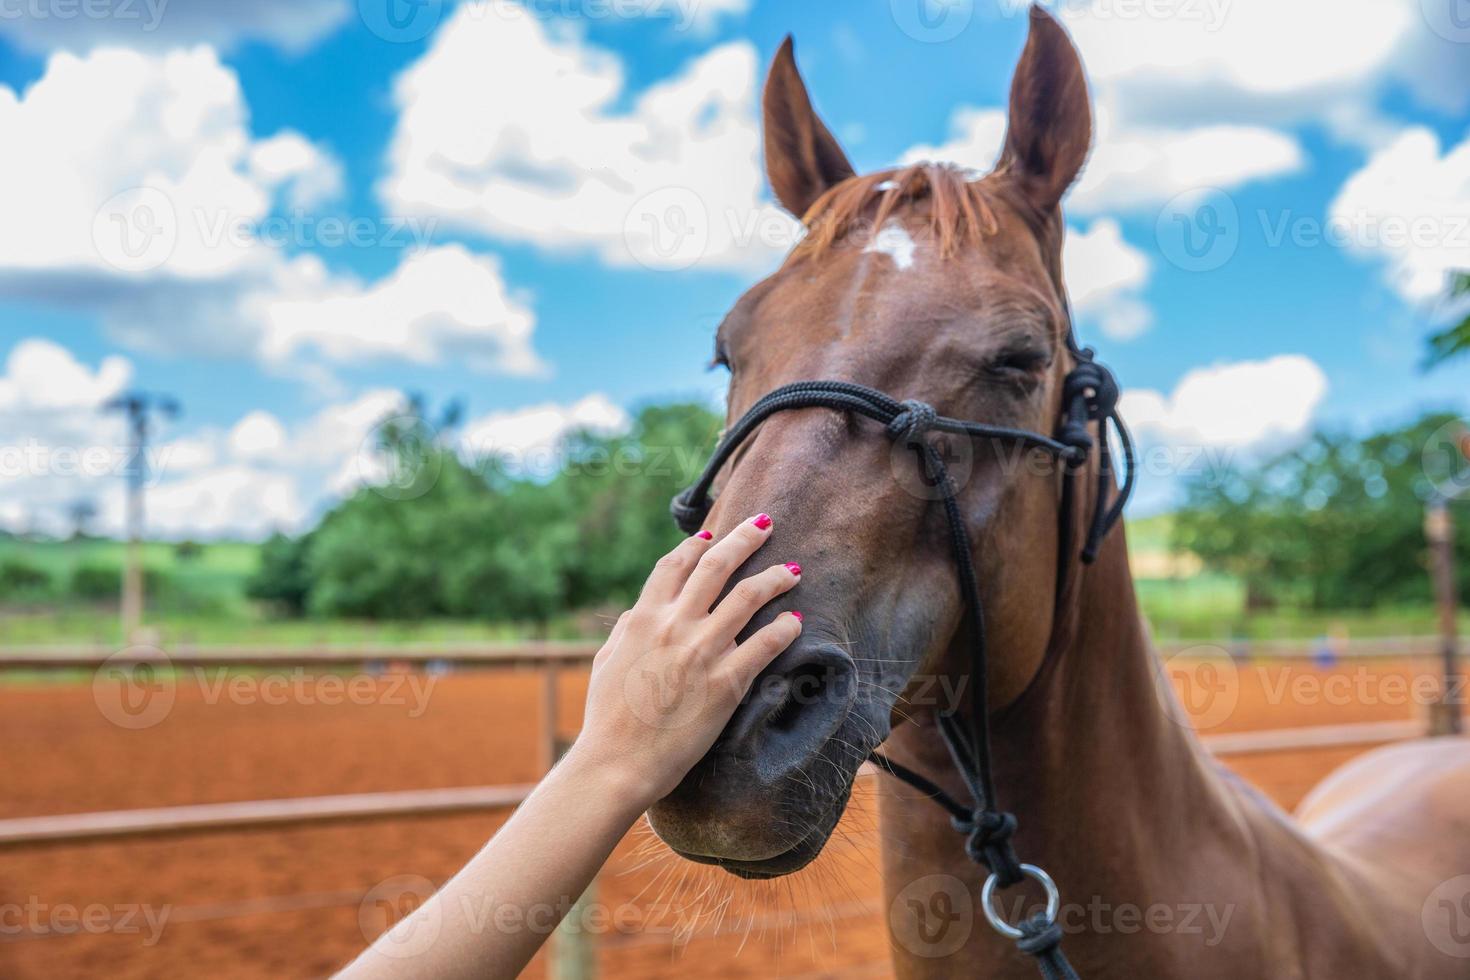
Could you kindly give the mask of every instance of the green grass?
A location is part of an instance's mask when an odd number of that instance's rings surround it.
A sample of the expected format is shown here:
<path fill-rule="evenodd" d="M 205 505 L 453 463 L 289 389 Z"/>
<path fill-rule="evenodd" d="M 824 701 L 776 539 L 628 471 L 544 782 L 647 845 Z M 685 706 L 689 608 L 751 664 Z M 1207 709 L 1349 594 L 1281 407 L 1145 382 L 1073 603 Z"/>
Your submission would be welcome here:
<path fill-rule="evenodd" d="M 594 634 L 595 617 L 567 617 L 544 626 L 452 620 L 408 622 L 325 619 L 282 620 L 255 613 L 237 616 L 166 614 L 149 615 L 147 623 L 165 646 L 177 644 L 250 644 L 297 646 L 357 644 L 372 645 L 447 643 L 511 642 L 533 637 L 552 639 L 574 639 Z M 0 651 L 7 645 L 91 644 L 112 645 L 120 640 L 116 609 L 91 609 L 49 610 L 6 616 L 0 624 Z"/>
<path fill-rule="evenodd" d="M 1130 552 L 1135 554 L 1150 552 L 1166 553 L 1172 550 L 1171 539 L 1174 521 L 1172 514 L 1160 514 L 1143 518 L 1126 520 L 1126 530 Z"/>
<path fill-rule="evenodd" d="M 544 627 L 464 621 L 385 622 L 326 619 L 285 620 L 274 618 L 244 597 L 244 587 L 259 563 L 259 547 L 248 542 L 205 543 L 198 557 L 183 561 L 171 543 L 145 544 L 145 563 L 168 576 L 169 594 L 151 600 L 147 621 L 165 643 L 304 645 L 485 642 L 518 640 L 533 635 L 564 640 L 599 633 L 604 617 L 569 614 Z M 1173 578 L 1140 578 L 1135 581 L 1140 604 L 1159 641 L 1216 640 L 1233 637 L 1257 639 L 1311 639 L 1333 632 L 1362 637 L 1435 634 L 1434 610 L 1426 606 L 1338 612 L 1291 610 L 1246 613 L 1241 584 L 1232 577 L 1207 571 Z M 88 605 L 60 599 L 26 607 L 5 609 L 0 617 L 0 646 L 20 644 L 117 643 L 120 638 L 115 603 Z M 124 544 L 104 539 L 73 542 L 26 541 L 0 536 L 0 563 L 15 557 L 50 572 L 60 592 L 77 566 L 98 564 L 122 566 Z M 1172 518 L 1166 515 L 1128 522 L 1129 547 L 1135 557 L 1168 555 Z"/>
<path fill-rule="evenodd" d="M 215 542 L 201 545 L 202 551 L 192 559 L 181 558 L 175 545 L 162 542 L 148 542 L 143 545 L 144 566 L 166 575 L 170 585 L 170 595 L 161 598 L 166 607 L 176 606 L 183 610 L 193 607 L 225 608 L 237 612 L 243 611 L 247 604 L 244 595 L 245 583 L 258 567 L 259 545 L 243 542 Z M 122 542 L 105 539 L 88 539 L 76 541 L 31 541 L 0 536 L 0 562 L 18 560 L 46 571 L 53 578 L 53 592 L 64 592 L 75 569 L 85 566 L 123 567 L 126 546 Z"/>

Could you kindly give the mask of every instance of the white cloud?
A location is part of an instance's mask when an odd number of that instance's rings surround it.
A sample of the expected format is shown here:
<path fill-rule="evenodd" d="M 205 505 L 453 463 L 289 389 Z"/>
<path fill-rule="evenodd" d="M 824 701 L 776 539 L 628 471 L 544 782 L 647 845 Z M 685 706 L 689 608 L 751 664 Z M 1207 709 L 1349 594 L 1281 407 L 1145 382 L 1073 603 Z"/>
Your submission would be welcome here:
<path fill-rule="evenodd" d="M 1079 318 L 1095 320 L 1105 335 L 1116 340 L 1124 341 L 1140 336 L 1152 323 L 1152 313 L 1140 295 L 1150 276 L 1149 257 L 1123 239 L 1118 223 L 1111 219 L 1098 219 L 1085 231 L 1069 229 L 1063 248 L 1063 264 L 1065 279 L 1074 308 Z"/>
<path fill-rule="evenodd" d="M 1302 355 L 1280 355 L 1261 361 L 1246 361 L 1221 364 L 1188 372 L 1169 395 L 1150 389 L 1126 389 L 1119 406 L 1125 422 L 1143 439 L 1171 445 L 1259 450 L 1305 435 L 1328 388 L 1326 375 L 1314 361 Z"/>
<path fill-rule="evenodd" d="M 274 189 L 289 186 L 289 205 L 299 209 L 308 209 L 338 196 L 343 190 L 343 171 L 338 161 L 298 134 L 288 131 L 253 144 L 248 160 L 250 174 L 263 185 Z"/>
<path fill-rule="evenodd" d="M 108 48 L 83 56 L 53 55 L 42 78 L 22 95 L 0 85 L 0 144 L 25 149 L 0 156 L 0 296 L 36 301 L 96 315 L 113 338 L 133 349 L 162 354 L 255 357 L 273 368 L 321 380 L 331 365 L 371 359 L 405 359 L 424 364 L 459 358 L 476 370 L 529 374 L 543 370 L 530 345 L 535 316 L 504 284 L 497 261 L 454 247 L 407 254 L 395 272 L 372 284 L 329 272 L 316 253 L 291 251 L 312 245 L 325 230 L 306 209 L 341 191 L 341 167 L 329 153 L 290 130 L 253 140 L 237 78 L 208 47 L 156 56 Z"/>
<path fill-rule="evenodd" d="M 401 391 L 381 387 L 327 406 L 296 422 L 286 423 L 267 410 L 252 410 L 224 429 L 210 426 L 185 431 L 181 422 L 161 421 L 149 453 L 148 534 L 166 537 L 261 536 L 276 530 L 299 531 L 325 506 L 384 475 L 375 431 L 382 421 L 408 411 L 408 400 Z M 61 534 L 71 531 L 67 511 L 72 502 L 85 499 L 99 504 L 93 530 L 117 536 L 124 527 L 124 468 L 128 460 L 128 439 L 122 419 L 100 409 L 131 382 L 133 368 L 124 357 L 107 357 L 94 367 L 78 361 L 70 351 L 48 340 L 28 339 L 16 344 L 5 361 L 0 384 L 0 527 Z M 625 431 L 632 422 L 626 412 L 599 392 L 569 404 L 548 403 L 489 413 L 468 422 L 453 443 L 468 460 L 493 454 L 532 477 L 554 472 L 562 440 L 575 429 L 608 434 Z"/>
<path fill-rule="evenodd" d="M 1304 98 L 1314 92 L 1355 83 L 1366 70 L 1386 63 L 1405 35 L 1419 25 L 1416 0 L 1297 0 L 1287 4 L 1269 0 L 1214 0 L 1208 3 L 1164 5 L 1162 16 L 1120 16 L 1121 8 L 1112 0 L 1066 4 L 1062 17 L 1085 56 L 1091 76 L 1101 83 L 1123 81 L 1142 87 L 1167 83 L 1159 98 L 1174 97 L 1172 86 L 1194 83 L 1223 87 L 1244 95 Z"/>
<path fill-rule="evenodd" d="M 195 435 L 176 438 L 155 447 L 149 451 L 155 466 L 160 472 L 172 474 L 196 472 L 214 466 L 219 456 L 217 435 L 212 431 Z"/>
<path fill-rule="evenodd" d="M 1215 0 L 1143 5 L 1094 0 L 1062 4 L 1061 14 L 1085 58 L 1090 75 L 1099 91 L 1116 94 L 1134 119 L 1189 123 L 1214 119 L 1284 122 L 1323 118 L 1339 136 L 1361 142 L 1376 139 L 1375 126 L 1356 129 L 1342 124 L 1370 119 L 1355 108 L 1369 102 L 1386 81 L 1404 82 L 1424 104 L 1452 111 L 1466 106 L 1470 88 L 1465 86 L 1463 45 L 1450 40 L 1461 29 L 1449 22 L 1448 4 L 1403 0 Z"/>
<path fill-rule="evenodd" d="M 733 19 L 746 16 L 755 0 L 677 0 L 676 6 L 680 8 L 681 24 L 686 24 L 697 33 L 708 33 L 716 27 L 721 18 L 729 18 Z"/>
<path fill-rule="evenodd" d="M 149 489 L 147 498 L 149 535 L 170 538 L 190 536 L 209 537 L 225 536 L 258 538 L 277 530 L 293 530 L 299 527 L 307 512 L 297 481 L 292 475 L 239 464 L 228 464 L 190 473 L 182 478 L 163 482 Z M 119 518 L 104 511 L 104 523 L 114 524 Z"/>
<path fill-rule="evenodd" d="M 119 393 L 131 379 L 132 367 L 126 359 L 114 356 L 105 358 L 94 371 L 78 362 L 69 351 L 50 340 L 32 337 L 17 343 L 6 358 L 5 373 L 0 378 L 0 411 L 9 416 L 33 413 L 95 412 L 105 402 Z"/>
<path fill-rule="evenodd" d="M 1411 302 L 1429 301 L 1443 294 L 1449 271 L 1470 268 L 1470 137 L 1442 153 L 1438 138 L 1427 128 L 1415 128 L 1404 131 L 1391 143 L 1372 155 L 1363 167 L 1346 180 L 1329 209 L 1330 228 L 1335 240 L 1361 255 L 1381 260 L 1387 266 L 1386 278 L 1403 298 Z"/>
<path fill-rule="evenodd" d="M 84 4 L 38 3 L 25 5 L 22 17 L 20 4 L 9 8 L 0 19 L 0 35 L 32 51 L 45 52 L 55 48 L 82 51 L 102 45 L 158 50 L 203 42 L 223 48 L 248 39 L 268 42 L 293 51 L 303 50 L 347 21 L 353 8 L 349 0 L 104 0 L 90 0 Z"/>
<path fill-rule="evenodd" d="M 632 422 L 628 414 L 602 394 L 592 394 L 571 405 L 544 404 L 517 410 L 491 413 L 471 421 L 464 428 L 461 444 L 469 457 L 479 459 L 497 458 L 514 469 L 536 475 L 548 475 L 556 470 L 561 443 L 572 432 L 582 430 L 603 434 L 624 432 Z"/>
<path fill-rule="evenodd" d="M 1174 129 L 1155 126 L 1113 126 L 1112 114 L 1101 104 L 1097 105 L 1095 143 L 1082 174 L 1065 201 L 1071 212 L 1090 213 L 1160 204 L 1185 191 L 1202 187 L 1232 188 L 1248 182 L 1298 171 L 1303 163 L 1303 151 L 1292 136 L 1259 126 L 1213 125 Z M 1003 146 L 1007 115 L 1002 110 L 965 107 L 953 113 L 950 139 L 943 144 L 913 146 L 902 156 L 905 163 L 929 160 L 954 162 L 982 173 L 991 170 Z"/>
<path fill-rule="evenodd" d="M 0 499 L 6 501 L 2 519 L 12 528 L 66 530 L 65 508 L 76 499 L 94 497 L 113 483 L 119 488 L 127 454 L 126 434 L 121 417 L 103 412 L 103 406 L 126 388 L 132 378 L 132 365 L 122 357 L 106 357 L 94 368 L 77 360 L 71 352 L 47 339 L 32 338 L 19 341 L 8 354 L 0 378 Z"/>
<path fill-rule="evenodd" d="M 231 429 L 228 436 L 229 451 L 236 457 L 247 460 L 269 456 L 279 451 L 286 442 L 286 433 L 280 421 L 271 413 L 263 410 L 255 410 L 242 417 Z"/>
<path fill-rule="evenodd" d="M 340 280 L 323 283 L 319 290 L 266 298 L 257 306 L 265 325 L 261 351 L 268 360 L 283 365 L 308 348 L 337 363 L 391 357 L 424 365 L 451 358 L 479 371 L 523 374 L 540 374 L 546 369 L 530 346 L 535 320 L 533 313 L 509 294 L 495 258 L 473 255 L 459 246 L 445 246 L 410 255 L 390 276 L 370 285 Z"/>
<path fill-rule="evenodd" d="M 794 223 L 763 199 L 756 106 L 756 52 L 748 42 L 725 44 L 702 54 L 676 75 L 649 87 L 620 110 L 626 94 L 623 66 L 614 54 L 592 45 L 565 24 L 549 23 L 504 0 L 485 0 L 493 15 L 463 7 L 440 29 L 426 54 L 396 78 L 393 95 L 401 113 L 379 191 L 389 210 L 437 218 L 454 227 L 549 248 L 588 248 L 611 265 L 687 266 L 697 259 L 709 267 L 752 268 L 771 264 L 779 247 L 793 243 Z"/>
<path fill-rule="evenodd" d="M 269 213 L 269 190 L 251 178 L 246 165 L 252 147 L 237 79 L 207 47 L 155 57 L 117 49 L 100 50 L 82 59 L 66 53 L 52 56 L 42 77 L 21 95 L 0 85 L 0 142 L 13 150 L 0 156 L 0 210 L 10 218 L 0 230 L 0 270 L 84 270 L 105 276 L 157 267 L 164 258 L 173 277 L 207 279 L 238 272 L 261 257 L 233 242 L 209 242 L 201 215 L 252 222 Z M 151 189 L 129 214 L 108 214 L 108 200 L 146 184 Z"/>

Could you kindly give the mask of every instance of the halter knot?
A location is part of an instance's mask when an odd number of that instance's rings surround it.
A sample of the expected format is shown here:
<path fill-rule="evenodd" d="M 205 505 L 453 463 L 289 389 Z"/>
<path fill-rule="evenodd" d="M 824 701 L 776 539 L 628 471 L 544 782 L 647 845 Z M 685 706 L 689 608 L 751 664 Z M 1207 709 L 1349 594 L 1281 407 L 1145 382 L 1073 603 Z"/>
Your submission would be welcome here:
<path fill-rule="evenodd" d="M 1065 416 L 1057 438 L 1070 448 L 1069 464 L 1075 468 L 1085 462 L 1094 447 L 1094 441 L 1088 427 L 1090 421 L 1105 419 L 1115 416 L 1120 389 L 1110 370 L 1095 361 L 1090 347 L 1078 353 L 1078 363 L 1066 377 L 1063 386 L 1063 401 Z"/>
<path fill-rule="evenodd" d="M 901 409 L 887 425 L 886 429 L 889 438 L 910 445 L 918 442 L 925 433 L 933 427 L 938 418 L 938 414 L 932 406 L 920 400 L 906 400 L 901 403 Z"/>
<path fill-rule="evenodd" d="M 1056 923 L 1049 920 L 1043 915 L 1036 915 L 1019 924 L 1018 928 L 1025 934 L 1023 938 L 1017 941 L 1017 946 L 1022 952 L 1035 956 L 1045 953 L 1060 943 L 1063 936 L 1060 926 Z"/>
<path fill-rule="evenodd" d="M 1078 976 L 1062 954 L 1059 947 L 1063 936 L 1062 928 L 1043 914 L 1038 914 L 1020 923 L 1017 927 L 1022 933 L 1022 938 L 1016 940 L 1016 946 L 1021 952 L 1036 958 L 1043 975 L 1048 980 L 1078 980 Z"/>
<path fill-rule="evenodd" d="M 1023 874 L 1010 842 L 1017 828 L 1016 818 L 1011 813 L 986 809 L 974 811 L 969 819 L 951 818 L 952 824 L 958 832 L 968 834 L 965 845 L 966 853 L 971 860 L 988 868 L 996 874 L 1002 887 L 1007 887 L 1022 880 Z"/>
<path fill-rule="evenodd" d="M 690 492 L 686 490 L 673 498 L 670 506 L 670 510 L 678 527 L 686 534 L 692 534 L 700 528 L 708 514 L 710 504 L 707 496 L 699 503 L 689 502 Z"/>
<path fill-rule="evenodd" d="M 1088 417 L 1093 420 L 1110 417 L 1115 413 L 1120 394 L 1120 388 L 1112 372 L 1089 357 L 1080 361 L 1064 381 L 1064 399 L 1069 403 L 1079 396 L 1085 398 L 1088 410 Z"/>

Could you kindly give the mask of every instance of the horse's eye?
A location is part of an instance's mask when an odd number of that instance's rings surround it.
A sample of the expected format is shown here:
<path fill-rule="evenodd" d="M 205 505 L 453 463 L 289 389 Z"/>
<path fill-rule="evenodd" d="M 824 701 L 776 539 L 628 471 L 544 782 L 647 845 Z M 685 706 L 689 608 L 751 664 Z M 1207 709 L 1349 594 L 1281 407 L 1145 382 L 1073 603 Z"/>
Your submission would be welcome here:
<path fill-rule="evenodd" d="M 732 370 L 727 352 L 722 342 L 717 341 L 713 357 L 709 366 L 711 369 L 719 367 L 728 370 Z"/>
<path fill-rule="evenodd" d="M 990 363 L 989 370 L 996 375 L 1018 380 L 1035 376 L 1048 365 L 1049 360 L 1045 352 L 1032 349 L 1019 349 L 1003 353 Z"/>

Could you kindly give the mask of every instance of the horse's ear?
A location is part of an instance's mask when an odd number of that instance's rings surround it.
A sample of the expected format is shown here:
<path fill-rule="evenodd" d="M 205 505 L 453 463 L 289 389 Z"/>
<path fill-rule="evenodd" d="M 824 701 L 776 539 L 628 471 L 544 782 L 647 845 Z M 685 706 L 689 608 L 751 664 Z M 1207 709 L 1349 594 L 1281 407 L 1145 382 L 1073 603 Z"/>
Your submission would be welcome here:
<path fill-rule="evenodd" d="M 763 101 L 764 151 L 767 174 L 776 197 L 789 212 L 800 219 L 823 192 L 855 173 L 840 146 L 815 111 L 795 62 L 792 37 L 787 36 L 775 57 L 765 85 Z"/>
<path fill-rule="evenodd" d="M 1012 81 L 1007 134 L 999 168 L 1020 179 L 1029 200 L 1042 211 L 1055 209 L 1084 164 L 1091 141 L 1091 116 L 1088 89 L 1079 54 L 1062 26 L 1038 5 L 1031 6 L 1029 35 Z"/>

